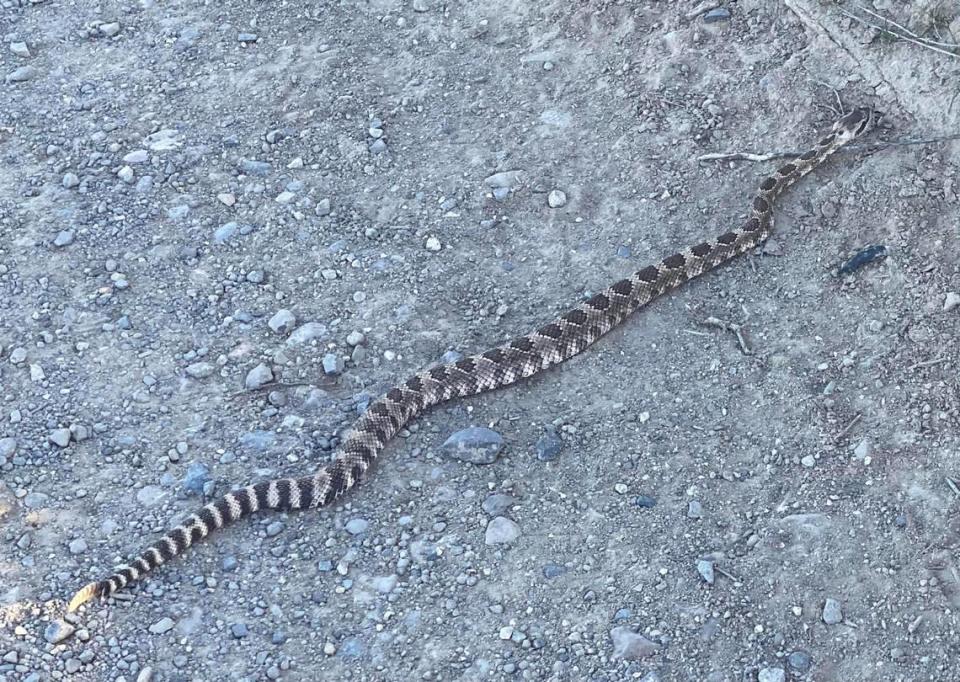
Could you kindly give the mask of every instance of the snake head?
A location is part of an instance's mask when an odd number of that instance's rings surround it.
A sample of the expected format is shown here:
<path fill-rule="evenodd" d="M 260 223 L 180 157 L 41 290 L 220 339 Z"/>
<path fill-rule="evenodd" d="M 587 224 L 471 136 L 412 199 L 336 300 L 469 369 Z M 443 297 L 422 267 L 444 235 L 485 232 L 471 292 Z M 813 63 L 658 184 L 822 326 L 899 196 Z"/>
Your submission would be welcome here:
<path fill-rule="evenodd" d="M 838 137 L 841 142 L 846 142 L 854 139 L 862 135 L 874 126 L 882 117 L 882 113 L 871 108 L 865 107 L 858 107 L 842 117 L 834 124 L 833 128 Z"/>

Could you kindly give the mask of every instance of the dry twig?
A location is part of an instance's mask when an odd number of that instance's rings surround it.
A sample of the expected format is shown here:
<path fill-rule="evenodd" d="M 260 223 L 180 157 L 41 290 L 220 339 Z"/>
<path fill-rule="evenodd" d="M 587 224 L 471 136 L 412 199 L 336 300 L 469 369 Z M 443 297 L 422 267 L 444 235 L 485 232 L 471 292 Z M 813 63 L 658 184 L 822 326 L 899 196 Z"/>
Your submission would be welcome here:
<path fill-rule="evenodd" d="M 865 25 L 900 39 L 951 57 L 960 58 L 960 54 L 940 47 L 938 42 L 916 37 L 911 37 L 915 35 L 908 31 L 909 35 L 875 24 L 840 7 L 840 12 L 849 17 Z M 879 17 L 893 25 L 900 26 L 889 20 L 882 17 Z"/>

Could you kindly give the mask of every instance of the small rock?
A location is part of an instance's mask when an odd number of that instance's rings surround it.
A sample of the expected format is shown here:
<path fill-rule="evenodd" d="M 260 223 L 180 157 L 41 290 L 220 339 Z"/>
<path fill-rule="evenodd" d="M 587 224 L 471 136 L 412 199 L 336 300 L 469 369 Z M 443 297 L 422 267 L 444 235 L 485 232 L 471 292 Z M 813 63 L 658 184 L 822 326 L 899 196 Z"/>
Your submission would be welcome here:
<path fill-rule="evenodd" d="M 660 649 L 660 645 L 635 632 L 629 626 L 619 626 L 610 630 L 610 635 L 613 645 L 613 658 L 634 661 L 653 655 Z"/>
<path fill-rule="evenodd" d="M 164 493 L 163 489 L 155 485 L 147 485 L 137 491 L 136 496 L 137 501 L 143 506 L 150 507 L 154 505 L 164 497 Z"/>
<path fill-rule="evenodd" d="M 436 252 L 441 250 L 442 246 L 440 240 L 433 236 L 427 238 L 425 244 L 425 248 L 429 251 Z"/>
<path fill-rule="evenodd" d="M 498 433 L 490 429 L 482 427 L 471 427 L 459 431 L 450 436 L 441 447 L 446 456 L 458 460 L 475 464 L 490 464 L 495 461 L 504 444 L 502 436 Z"/>
<path fill-rule="evenodd" d="M 117 173 L 118 178 L 122 181 L 127 184 L 132 184 L 135 179 L 135 175 L 132 167 L 128 165 L 124 165 Z"/>
<path fill-rule="evenodd" d="M 699 560 L 696 565 L 697 571 L 705 582 L 710 585 L 714 585 L 715 581 L 715 574 L 713 562 L 706 560 Z"/>
<path fill-rule="evenodd" d="M 489 545 L 506 544 L 514 543 L 521 535 L 521 529 L 514 521 L 506 517 L 499 516 L 494 518 L 488 523 L 485 534 L 485 544 Z"/>
<path fill-rule="evenodd" d="M 547 199 L 548 206 L 551 208 L 557 208 L 562 207 L 567 203 L 567 198 L 564 192 L 560 190 L 553 190 L 549 192 Z"/>
<path fill-rule="evenodd" d="M 491 516 L 501 516 L 514 504 L 515 498 L 509 495 L 501 493 L 496 493 L 488 496 L 481 505 L 484 512 Z"/>
<path fill-rule="evenodd" d="M 787 656 L 787 662 L 790 667 L 798 672 L 805 673 L 811 668 L 812 662 L 812 658 L 810 654 L 802 650 L 796 650 Z"/>
<path fill-rule="evenodd" d="M 346 530 L 352 535 L 360 535 L 366 532 L 369 528 L 369 523 L 367 520 L 360 518 L 353 518 L 348 521 L 345 526 Z"/>
<path fill-rule="evenodd" d="M 274 521 L 269 524 L 266 529 L 266 535 L 269 537 L 273 537 L 278 535 L 282 532 L 284 528 L 284 524 L 280 521 Z"/>
<path fill-rule="evenodd" d="M 641 508 L 653 508 L 656 504 L 656 499 L 648 495 L 641 494 L 636 497 L 634 501 L 635 505 Z"/>
<path fill-rule="evenodd" d="M 73 243 L 75 235 L 72 230 L 61 230 L 54 239 L 53 244 L 58 247 L 64 247 Z"/>
<path fill-rule="evenodd" d="M 703 514 L 702 506 L 700 502 L 696 500 L 691 500 L 688 505 L 687 517 L 693 519 L 698 519 L 702 518 Z"/>
<path fill-rule="evenodd" d="M 88 548 L 86 541 L 82 538 L 78 538 L 71 541 L 68 546 L 70 553 L 76 555 L 84 553 Z"/>
<path fill-rule="evenodd" d="M 35 67 L 27 65 L 17 68 L 6 76 L 7 82 L 14 83 L 26 82 L 36 77 L 39 72 Z"/>
<path fill-rule="evenodd" d="M 31 54 L 28 46 L 25 42 L 19 41 L 17 42 L 10 42 L 9 48 L 14 55 L 23 58 L 29 58 Z"/>
<path fill-rule="evenodd" d="M 181 480 L 181 485 L 184 491 L 188 494 L 203 494 L 207 485 L 212 479 L 209 468 L 204 462 L 194 461 L 189 464 L 187 470 L 185 477 Z"/>
<path fill-rule="evenodd" d="M 44 632 L 44 638 L 48 643 L 55 644 L 59 643 L 70 637 L 76 630 L 74 626 L 62 620 L 57 620 L 49 623 Z"/>
<path fill-rule="evenodd" d="M 492 189 L 500 188 L 511 189 L 521 184 L 525 173 L 521 170 L 513 170 L 511 171 L 504 171 L 496 173 L 485 178 L 484 183 Z"/>
<path fill-rule="evenodd" d="M 18 365 L 25 361 L 27 357 L 27 351 L 21 347 L 17 347 L 12 350 L 9 357 L 11 364 Z"/>
<path fill-rule="evenodd" d="M 328 198 L 324 198 L 317 202 L 314 212 L 318 217 L 328 216 L 331 212 L 331 203 Z"/>
<path fill-rule="evenodd" d="M 99 31 L 103 36 L 110 37 L 114 37 L 120 33 L 121 27 L 119 22 L 109 22 L 98 25 Z"/>
<path fill-rule="evenodd" d="M 248 628 L 245 623 L 235 623 L 230 625 L 230 630 L 231 634 L 234 638 L 239 639 L 246 637 L 249 633 Z"/>
<path fill-rule="evenodd" d="M 390 594 L 395 590 L 399 582 L 399 576 L 395 575 L 373 577 L 370 581 L 371 586 L 380 594 Z"/>
<path fill-rule="evenodd" d="M 716 23 L 722 21 L 731 19 L 731 14 L 728 9 L 721 7 L 717 7 L 705 13 L 703 19 L 704 23 Z"/>
<path fill-rule="evenodd" d="M 559 457 L 563 442 L 559 435 L 554 430 L 547 430 L 537 441 L 535 445 L 536 456 L 538 460 L 547 462 L 554 461 Z"/>
<path fill-rule="evenodd" d="M 842 622 L 843 618 L 841 606 L 839 602 L 832 598 L 827 598 L 823 606 L 822 617 L 823 622 L 829 625 L 837 624 Z"/>
<path fill-rule="evenodd" d="M 959 307 L 960 307 L 960 294 L 953 292 L 948 292 L 946 295 L 943 306 L 944 312 L 949 312 Z"/>
<path fill-rule="evenodd" d="M 80 184 L 80 180 L 78 176 L 71 172 L 66 172 L 62 178 L 61 183 L 64 188 L 70 189 L 76 187 Z"/>
<path fill-rule="evenodd" d="M 139 164 L 146 163 L 149 159 L 149 152 L 144 149 L 138 149 L 128 153 L 123 157 L 123 161 L 128 164 Z"/>
<path fill-rule="evenodd" d="M 369 146 L 369 151 L 373 154 L 380 154 L 386 152 L 388 148 L 386 143 L 384 139 L 380 138 L 373 141 Z"/>
<path fill-rule="evenodd" d="M 208 377 L 216 370 L 213 364 L 206 362 L 196 362 L 198 363 L 193 363 L 187 366 L 185 370 L 188 376 L 196 379 L 200 379 Z"/>
<path fill-rule="evenodd" d="M 816 458 L 812 455 L 806 455 L 801 459 L 801 463 L 804 467 L 809 468 L 815 467 L 816 462 Z"/>
<path fill-rule="evenodd" d="M 248 32 L 239 32 L 237 38 L 238 42 L 247 43 L 252 43 L 258 41 L 258 35 L 254 33 Z"/>
<path fill-rule="evenodd" d="M 354 347 L 359 345 L 363 343 L 365 339 L 364 334 L 358 331 L 353 331 L 348 334 L 346 339 L 347 345 Z"/>
<path fill-rule="evenodd" d="M 52 431 L 48 436 L 49 441 L 62 448 L 66 448 L 70 444 L 71 434 L 69 428 L 60 428 Z"/>
<path fill-rule="evenodd" d="M 9 458 L 13 456 L 17 449 L 17 439 L 10 437 L 5 438 L 0 438 L 0 459 Z"/>
<path fill-rule="evenodd" d="M 306 344 L 313 340 L 324 338 L 327 334 L 327 329 L 323 324 L 316 322 L 309 322 L 302 325 L 292 332 L 286 341 L 287 346 L 296 346 Z"/>
<path fill-rule="evenodd" d="M 169 617 L 164 617 L 148 627 L 149 631 L 153 634 L 162 635 L 174 628 L 175 622 Z"/>
<path fill-rule="evenodd" d="M 340 375 L 344 371 L 345 365 L 343 358 L 335 353 L 328 353 L 323 356 L 322 363 L 324 373 L 330 376 L 335 376 Z"/>
<path fill-rule="evenodd" d="M 290 332 L 294 327 L 296 323 L 296 316 L 289 309 L 279 309 L 268 321 L 268 325 L 271 330 L 279 334 L 285 334 Z"/>
<path fill-rule="evenodd" d="M 246 376 L 244 384 L 247 390 L 255 390 L 273 381 L 274 379 L 272 369 L 264 363 L 259 363 L 254 369 L 250 370 Z"/>
<path fill-rule="evenodd" d="M 786 678 L 785 670 L 781 668 L 762 668 L 758 674 L 758 682 L 784 682 Z"/>
<path fill-rule="evenodd" d="M 854 456 L 858 459 L 863 460 L 872 455 L 872 447 L 869 440 L 864 439 L 854 448 Z"/>
<path fill-rule="evenodd" d="M 238 232 L 239 226 L 236 222 L 230 221 L 218 227 L 214 232 L 214 241 L 219 244 L 225 243 Z"/>
<path fill-rule="evenodd" d="M 238 561 L 235 556 L 231 555 L 227 555 L 222 561 L 222 567 L 223 571 L 227 572 L 231 572 L 236 570 L 238 566 Z"/>
<path fill-rule="evenodd" d="M 42 368 L 39 364 L 34 363 L 29 366 L 30 371 L 30 375 L 31 381 L 35 382 L 39 382 L 45 380 L 45 374 Z"/>

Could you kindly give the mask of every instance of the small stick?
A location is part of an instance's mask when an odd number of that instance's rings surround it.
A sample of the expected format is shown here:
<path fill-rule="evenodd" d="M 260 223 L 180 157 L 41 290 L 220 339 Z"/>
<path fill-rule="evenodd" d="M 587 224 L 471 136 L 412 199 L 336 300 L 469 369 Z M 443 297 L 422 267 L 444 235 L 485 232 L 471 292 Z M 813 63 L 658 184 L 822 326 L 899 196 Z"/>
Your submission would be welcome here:
<path fill-rule="evenodd" d="M 921 36 L 898 23 L 871 10 L 861 5 L 857 5 L 858 9 L 903 31 L 903 33 L 926 43 L 952 49 L 960 48 L 960 44 L 935 41 Z"/>
<path fill-rule="evenodd" d="M 870 144 L 856 144 L 843 147 L 836 153 L 846 153 L 863 151 L 872 153 L 891 146 L 908 146 L 930 144 L 960 139 L 960 133 L 925 139 L 911 139 L 896 141 L 881 142 Z M 724 160 L 741 160 L 759 162 L 782 158 L 796 158 L 804 152 L 786 151 L 775 151 L 770 153 L 759 154 L 747 152 L 715 153 L 704 154 L 697 157 L 697 162 Z"/>
<path fill-rule="evenodd" d="M 861 419 L 863 415 L 862 413 L 858 413 L 842 431 L 834 438 L 834 442 L 836 443 L 843 439 L 853 428 Z"/>
<path fill-rule="evenodd" d="M 271 390 L 277 388 L 288 388 L 313 385 L 313 382 L 274 382 L 262 385 L 258 387 L 237 392 L 230 396 L 234 399 L 240 396 L 247 395 L 260 391 L 267 390 Z"/>
<path fill-rule="evenodd" d="M 957 53 L 938 47 L 922 39 L 916 39 L 909 36 L 872 23 L 852 13 L 840 8 L 840 12 L 849 17 L 865 25 L 911 43 L 934 51 L 949 56 L 956 58 L 960 57 Z"/>
<path fill-rule="evenodd" d="M 919 368 L 931 366 L 943 363 L 948 361 L 948 358 L 944 357 L 940 357 L 935 359 L 919 362 L 912 365 L 908 367 L 908 371 L 913 370 Z"/>
<path fill-rule="evenodd" d="M 952 478 L 948 477 L 944 477 L 948 485 L 956 496 L 960 497 L 960 489 Z"/>
<path fill-rule="evenodd" d="M 741 582 L 739 578 L 723 569 L 715 565 L 714 564 L 713 568 L 715 572 L 720 574 L 737 583 Z"/>
<path fill-rule="evenodd" d="M 702 321 L 704 325 L 717 327 L 724 330 L 733 332 L 736 336 L 742 352 L 746 355 L 753 354 L 743 334 L 741 325 L 725 321 L 711 316 Z"/>

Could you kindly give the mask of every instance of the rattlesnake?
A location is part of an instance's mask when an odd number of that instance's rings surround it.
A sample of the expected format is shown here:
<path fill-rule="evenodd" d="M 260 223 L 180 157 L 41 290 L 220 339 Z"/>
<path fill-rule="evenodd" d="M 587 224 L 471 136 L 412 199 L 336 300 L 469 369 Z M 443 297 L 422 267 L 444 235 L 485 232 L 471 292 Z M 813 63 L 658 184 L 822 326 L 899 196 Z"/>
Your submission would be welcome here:
<path fill-rule="evenodd" d="M 421 372 L 397 386 L 369 406 L 344 439 L 333 461 L 307 477 L 269 480 L 229 492 L 194 513 L 110 577 L 83 586 L 70 601 L 68 611 L 73 611 L 93 597 L 107 597 L 173 558 L 214 530 L 264 508 L 290 510 L 314 508 L 330 504 L 358 482 L 396 433 L 425 409 L 455 397 L 464 397 L 507 386 L 577 355 L 639 308 L 667 292 L 762 243 L 772 233 L 772 202 L 783 190 L 820 165 L 830 155 L 871 128 L 880 115 L 871 109 L 859 108 L 841 117 L 827 134 L 810 149 L 763 180 L 752 202 L 751 215 L 741 227 L 686 249 L 638 271 L 583 302 L 550 323 L 497 348 Z"/>

